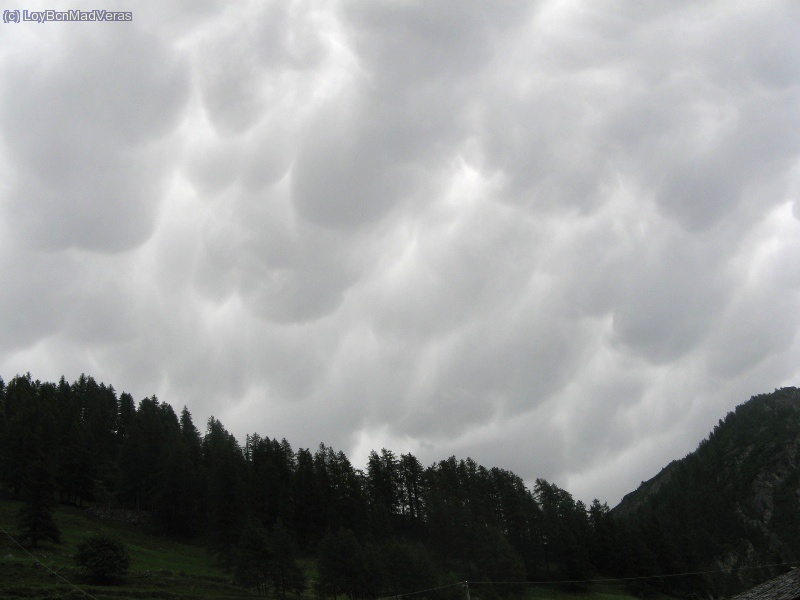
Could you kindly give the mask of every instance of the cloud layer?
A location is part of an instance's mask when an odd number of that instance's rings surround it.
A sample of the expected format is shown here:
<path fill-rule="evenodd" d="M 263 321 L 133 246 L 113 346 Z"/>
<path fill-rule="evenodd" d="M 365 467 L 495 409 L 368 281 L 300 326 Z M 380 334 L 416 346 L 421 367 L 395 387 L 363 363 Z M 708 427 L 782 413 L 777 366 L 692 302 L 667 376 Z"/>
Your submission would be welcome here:
<path fill-rule="evenodd" d="M 796 59 L 800 9 L 791 3 L 465 2 L 256 2 L 231 5 L 209 2 L 131 3 L 132 24 L 21 24 L 0 30 L 0 371 L 5 379 L 26 371 L 45 381 L 87 373 L 141 397 L 154 393 L 178 407 L 186 403 L 199 420 L 215 414 L 239 437 L 255 431 L 306 447 L 325 441 L 362 462 L 372 447 L 414 452 L 426 463 L 453 454 L 508 468 L 528 479 L 546 477 L 585 499 L 616 501 L 671 460 L 691 451 L 720 416 L 751 395 L 800 382 L 800 64 Z"/>

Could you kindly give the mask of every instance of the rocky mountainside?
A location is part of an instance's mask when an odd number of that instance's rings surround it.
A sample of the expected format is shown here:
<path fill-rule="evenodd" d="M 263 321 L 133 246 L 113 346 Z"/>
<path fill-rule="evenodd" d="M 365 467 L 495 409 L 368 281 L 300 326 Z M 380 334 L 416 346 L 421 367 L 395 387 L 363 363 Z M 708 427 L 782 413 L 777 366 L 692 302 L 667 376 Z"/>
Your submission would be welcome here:
<path fill-rule="evenodd" d="M 725 417 L 696 451 L 668 465 L 656 476 L 625 497 L 612 513 L 623 521 L 658 530 L 667 553 L 671 551 L 692 557 L 691 563 L 705 568 L 722 569 L 735 576 L 730 585 L 736 588 L 765 578 L 766 571 L 752 567 L 800 561 L 800 394 L 800 389 L 784 388 L 771 393 L 755 396 Z"/>

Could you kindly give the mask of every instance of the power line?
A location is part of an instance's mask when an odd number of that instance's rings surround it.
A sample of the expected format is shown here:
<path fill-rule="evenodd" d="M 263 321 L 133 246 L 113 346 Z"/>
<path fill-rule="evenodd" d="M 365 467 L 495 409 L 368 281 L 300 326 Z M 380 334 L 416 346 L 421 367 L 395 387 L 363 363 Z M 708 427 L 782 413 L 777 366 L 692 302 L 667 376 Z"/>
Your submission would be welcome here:
<path fill-rule="evenodd" d="M 10 534 L 0 526 L 0 530 L 14 542 L 18 547 L 35 561 L 35 563 L 42 566 L 55 576 L 93 600 L 100 600 L 91 594 L 68 580 L 42 562 L 31 553 Z"/>
<path fill-rule="evenodd" d="M 457 582 L 455 583 L 449 584 L 432 588 L 410 592 L 403 593 L 399 594 L 395 594 L 376 599 L 379 600 L 388 600 L 394 598 L 410 596 L 436 591 L 453 587 L 458 586 L 463 586 L 468 582 Z"/>
<path fill-rule="evenodd" d="M 608 583 L 678 577 L 724 573 L 729 573 L 731 570 L 721 569 L 709 570 L 654 575 L 614 578 L 588 579 L 551 580 L 529 581 L 465 581 L 438 587 L 396 594 L 380 598 L 377 600 L 386 600 L 417 595 L 457 586 L 461 586 L 468 590 L 468 585 L 553 585 L 583 583 Z M 785 562 L 745 567 L 740 567 L 737 571 L 781 567 L 792 567 L 800 565 L 800 562 Z"/>
<path fill-rule="evenodd" d="M 508 585 L 512 584 L 535 585 L 551 585 L 575 583 L 605 583 L 652 579 L 682 577 L 686 576 L 722 573 L 730 573 L 730 570 L 722 569 L 664 574 L 616 578 L 559 580 L 537 581 L 503 581 L 499 582 L 483 581 L 469 581 L 469 584 L 476 585 Z M 745 567 L 740 567 L 737 571 L 748 570 L 752 570 L 776 567 L 791 567 L 800 565 L 800 562 L 785 562 L 783 563 L 777 563 Z"/>
<path fill-rule="evenodd" d="M 390 595 L 377 599 L 384 600 L 417 595 L 450 588 L 457 586 L 461 586 L 468 590 L 468 585 L 553 585 L 583 583 L 608 583 L 681 577 L 697 575 L 704 575 L 720 573 L 730 573 L 730 570 L 721 569 L 696 571 L 687 572 L 615 578 L 552 580 L 526 581 L 463 581 L 436 587 Z M 42 566 L 55 576 L 93 600 L 99 600 L 90 593 L 71 582 L 42 562 L 31 553 L 16 539 L 0 526 L 0 531 L 8 537 L 25 553 L 35 561 L 35 563 Z M 777 567 L 794 567 L 800 565 L 800 562 L 785 562 L 741 567 L 737 571 L 752 570 Z"/>

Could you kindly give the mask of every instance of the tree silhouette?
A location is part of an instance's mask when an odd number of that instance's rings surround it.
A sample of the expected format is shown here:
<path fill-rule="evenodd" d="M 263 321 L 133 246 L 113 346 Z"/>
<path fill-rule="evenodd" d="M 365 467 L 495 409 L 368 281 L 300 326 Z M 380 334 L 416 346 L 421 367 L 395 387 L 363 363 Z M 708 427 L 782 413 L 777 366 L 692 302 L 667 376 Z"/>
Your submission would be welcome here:
<path fill-rule="evenodd" d="M 29 543 L 34 549 L 42 541 L 60 542 L 60 532 L 53 519 L 52 513 L 55 503 L 55 486 L 51 470 L 45 457 L 41 452 L 37 452 L 30 462 L 22 486 L 22 498 L 24 503 L 19 512 L 20 536 L 21 541 Z"/>

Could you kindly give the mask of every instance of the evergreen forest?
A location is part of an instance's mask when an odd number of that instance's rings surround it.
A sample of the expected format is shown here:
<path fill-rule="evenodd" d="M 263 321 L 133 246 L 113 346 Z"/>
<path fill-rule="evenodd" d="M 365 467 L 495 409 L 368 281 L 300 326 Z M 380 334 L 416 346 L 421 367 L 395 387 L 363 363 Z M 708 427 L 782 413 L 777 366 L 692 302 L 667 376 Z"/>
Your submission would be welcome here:
<path fill-rule="evenodd" d="M 775 493 L 773 512 L 795 528 L 781 549 L 750 544 L 763 553 L 747 562 L 723 562 L 741 549 L 742 540 L 755 539 L 764 532 L 731 516 L 760 467 L 727 486 L 714 483 L 721 454 L 736 452 L 751 429 L 730 415 L 693 454 L 665 469 L 659 486 L 647 482 L 613 511 L 596 499 L 588 506 L 554 484 L 539 478 L 530 486 L 514 473 L 498 467 L 485 467 L 468 458 L 449 457 L 425 466 L 412 454 L 397 454 L 386 448 L 370 452 L 365 470 L 356 469 L 344 453 L 321 443 L 317 448 L 295 448 L 285 439 L 272 439 L 254 433 L 239 441 L 213 416 L 200 429 L 185 406 L 179 413 L 155 396 L 139 400 L 84 375 L 75 381 L 41 382 L 26 374 L 0 383 L 0 484 L 5 495 L 23 503 L 17 526 L 18 539 L 30 546 L 59 543 L 59 532 L 49 515 L 57 504 L 74 506 L 108 518 L 130 518 L 154 535 L 198 544 L 243 587 L 283 598 L 299 595 L 358 600 L 440 588 L 425 595 L 447 597 L 457 582 L 484 582 L 480 598 L 521 596 L 525 582 L 551 582 L 565 590 L 580 591 L 596 579 L 624 579 L 629 591 L 643 597 L 658 593 L 705 596 L 724 595 L 787 567 L 744 572 L 753 565 L 784 564 L 800 546 L 798 507 L 784 496 L 797 487 L 800 474 Z M 789 410 L 796 416 L 797 390 L 789 391 Z M 798 442 L 800 419 L 797 428 L 786 432 L 786 439 Z M 725 439 L 729 449 L 720 451 L 715 439 Z M 795 422 L 778 415 L 785 430 Z"/>

